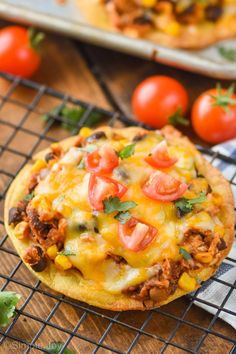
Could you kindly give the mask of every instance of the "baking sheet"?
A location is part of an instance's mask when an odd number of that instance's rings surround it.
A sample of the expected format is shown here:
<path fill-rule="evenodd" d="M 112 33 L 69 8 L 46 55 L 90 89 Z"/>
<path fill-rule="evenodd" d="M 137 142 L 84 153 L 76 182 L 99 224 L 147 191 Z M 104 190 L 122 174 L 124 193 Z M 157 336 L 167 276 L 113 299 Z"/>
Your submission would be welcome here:
<path fill-rule="evenodd" d="M 163 47 L 147 40 L 135 39 L 122 35 L 116 32 L 110 32 L 96 28 L 87 24 L 85 19 L 80 12 L 76 0 L 67 0 L 63 5 L 59 5 L 56 0 L 0 0 L 0 16 L 7 19 L 35 25 L 44 28 L 78 38 L 91 43 L 150 59 L 169 65 L 204 74 L 208 76 L 225 79 L 236 79 L 236 64 L 228 62 L 219 55 L 217 47 L 222 44 L 227 47 L 236 49 L 236 39 L 222 42 L 203 50 L 195 51 L 179 50 Z"/>

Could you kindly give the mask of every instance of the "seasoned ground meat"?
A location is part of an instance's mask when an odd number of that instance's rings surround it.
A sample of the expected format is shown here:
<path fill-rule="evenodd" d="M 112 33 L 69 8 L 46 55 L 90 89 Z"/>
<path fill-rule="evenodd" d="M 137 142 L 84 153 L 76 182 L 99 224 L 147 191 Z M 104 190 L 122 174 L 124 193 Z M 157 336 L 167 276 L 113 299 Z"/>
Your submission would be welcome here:
<path fill-rule="evenodd" d="M 31 266 L 34 271 L 39 272 L 43 271 L 46 268 L 47 264 L 47 260 L 45 256 L 41 247 L 35 246 L 31 246 L 31 247 L 27 249 L 23 257 L 24 261 Z"/>
<path fill-rule="evenodd" d="M 39 178 L 39 173 L 33 173 L 30 177 L 28 185 L 28 189 L 29 193 L 33 192 L 33 191 L 39 182 L 40 176 Z"/>
<path fill-rule="evenodd" d="M 165 259 L 158 269 L 157 266 L 157 274 L 143 283 L 136 286 L 132 286 L 127 288 L 123 292 L 132 298 L 144 302 L 148 300 L 151 300 L 158 303 L 163 301 L 169 297 L 170 295 L 174 293 L 177 287 L 177 282 L 180 276 L 184 269 L 180 262 L 175 262 L 171 260 Z"/>
<path fill-rule="evenodd" d="M 54 244 L 62 244 L 64 240 L 65 230 L 66 226 L 66 222 L 63 218 L 59 220 L 58 219 L 54 219 L 49 222 L 41 222 L 38 214 L 36 210 L 32 208 L 30 203 L 27 208 L 27 214 L 29 222 L 33 237 L 33 239 L 43 247 L 47 248 Z"/>
<path fill-rule="evenodd" d="M 225 241 L 219 237 L 221 236 L 219 236 L 216 232 L 215 234 L 210 230 L 202 230 L 195 228 L 191 228 L 185 232 L 183 240 L 181 243 L 181 245 L 187 246 L 190 254 L 194 255 L 200 252 L 211 252 L 212 255 L 216 254 L 219 250 L 218 245 L 220 244 L 220 240 L 221 240 L 223 240 L 222 247 L 224 246 L 223 242 Z"/>

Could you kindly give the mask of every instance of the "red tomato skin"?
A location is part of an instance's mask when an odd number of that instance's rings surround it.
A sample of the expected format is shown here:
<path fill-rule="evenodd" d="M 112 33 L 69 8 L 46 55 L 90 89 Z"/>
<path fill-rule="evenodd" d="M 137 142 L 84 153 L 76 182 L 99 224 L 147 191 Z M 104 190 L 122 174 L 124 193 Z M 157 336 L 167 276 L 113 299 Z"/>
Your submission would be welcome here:
<path fill-rule="evenodd" d="M 172 166 L 179 160 L 176 158 L 171 158 L 168 153 L 167 145 L 165 141 L 161 141 L 163 142 L 157 144 L 151 152 L 151 155 L 148 156 L 143 159 L 150 165 L 155 168 L 167 168 Z"/>
<path fill-rule="evenodd" d="M 118 223 L 118 232 L 120 241 L 123 245 L 126 248 L 132 251 L 136 252 L 140 251 L 144 249 L 153 241 L 157 234 L 157 229 L 151 225 L 133 217 L 125 224 Z M 135 245 L 129 246 L 130 237 L 132 237 L 133 233 L 132 231 L 130 236 L 129 234 L 129 230 L 133 227 L 135 227 L 138 222 L 139 222 L 149 227 L 149 231 L 148 236 L 143 239 L 142 241 Z"/>
<path fill-rule="evenodd" d="M 21 77 L 28 78 L 34 74 L 38 68 L 40 64 L 41 59 L 38 53 L 30 46 L 28 34 L 27 29 L 19 26 L 8 26 L 0 31 L 0 71 L 8 72 L 8 73 L 21 76 Z"/>
<path fill-rule="evenodd" d="M 181 83 L 171 77 L 165 76 L 152 76 L 141 82 L 136 88 L 132 96 L 132 109 L 135 116 L 138 120 L 146 124 L 159 129 L 168 123 L 169 117 L 175 113 L 180 108 L 182 115 L 186 113 L 188 106 L 188 93 Z"/>
<path fill-rule="evenodd" d="M 111 189 L 113 189 L 113 193 L 112 193 L 108 196 L 116 196 L 120 198 L 126 193 L 127 189 L 127 187 L 113 179 L 105 176 L 102 176 L 98 174 L 91 174 L 90 176 L 88 190 L 88 196 L 91 207 L 97 210 L 103 210 L 103 199 L 101 200 L 96 198 L 96 188 L 97 178 L 101 179 L 104 182 L 111 185 Z M 104 196 L 105 200 L 107 196 Z"/>
<path fill-rule="evenodd" d="M 98 149 L 93 152 L 85 154 L 84 159 L 85 167 L 88 172 L 95 173 L 108 173 L 112 172 L 114 168 L 118 166 L 119 162 L 119 159 L 114 150 L 110 148 L 104 147 L 103 148 L 100 155 Z"/>
<path fill-rule="evenodd" d="M 166 202 L 170 202 L 176 200 L 182 196 L 188 188 L 187 184 L 179 181 L 173 177 L 165 173 L 160 171 L 155 171 L 150 177 L 142 187 L 142 193 L 149 198 L 154 200 Z"/>
<path fill-rule="evenodd" d="M 220 143 L 227 140 L 232 139 L 236 137 L 236 105 L 230 105 L 227 113 L 222 106 L 212 106 L 214 100 L 211 95 L 217 96 L 217 89 L 212 89 L 205 92 L 196 99 L 193 106 L 191 115 L 193 128 L 199 137 L 208 142 L 213 144 Z M 222 89 L 222 94 L 226 93 L 226 90 Z M 236 99 L 235 93 L 231 98 Z"/>

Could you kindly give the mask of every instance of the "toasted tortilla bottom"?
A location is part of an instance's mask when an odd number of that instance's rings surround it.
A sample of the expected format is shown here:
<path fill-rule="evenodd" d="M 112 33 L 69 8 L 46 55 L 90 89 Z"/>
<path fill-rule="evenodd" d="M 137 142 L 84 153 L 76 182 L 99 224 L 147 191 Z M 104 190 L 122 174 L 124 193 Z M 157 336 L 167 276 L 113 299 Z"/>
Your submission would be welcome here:
<path fill-rule="evenodd" d="M 145 304 L 141 301 L 135 300 L 124 294 L 112 294 L 100 288 L 96 287 L 96 283 L 90 280 L 85 280 L 77 269 L 72 269 L 65 271 L 59 271 L 51 261 L 48 266 L 43 272 L 34 272 L 29 265 L 25 263 L 32 273 L 50 288 L 72 298 L 86 302 L 92 305 L 116 311 L 121 310 L 144 310 L 151 307 L 157 307 L 168 303 L 186 294 L 187 292 L 178 288 L 173 295 L 169 296 L 166 300 L 153 305 Z M 233 200 L 231 189 L 229 184 L 224 178 L 219 171 L 212 166 L 201 155 L 190 142 L 187 138 L 181 136 L 181 134 L 172 127 L 168 127 L 161 130 L 166 139 L 177 144 L 188 147 L 195 151 L 196 162 L 196 166 L 200 174 L 207 178 L 213 191 L 220 193 L 223 198 L 222 211 L 222 219 L 224 224 L 225 232 L 224 238 L 227 248 L 220 253 L 219 261 L 213 266 L 207 266 L 200 271 L 196 271 L 196 275 L 203 280 L 207 280 L 217 269 L 222 261 L 228 253 L 232 245 L 234 232 L 234 223 Z M 14 234 L 14 228 L 8 225 L 8 212 L 10 208 L 15 206 L 20 199 L 25 195 L 27 188 L 27 182 L 31 172 L 31 164 L 27 164 L 18 175 L 12 184 L 7 194 L 5 205 L 5 226 L 10 237 L 18 253 L 23 261 L 23 254 L 29 246 L 29 241 L 20 241 Z M 124 136 L 130 138 L 145 130 L 135 127 L 120 129 L 114 129 L 114 132 L 120 133 Z M 76 137 L 72 137 L 65 140 L 60 143 L 65 149 L 71 146 L 75 143 Z M 47 149 L 37 154 L 34 159 L 42 158 L 49 150 Z M 104 131 L 111 128 L 103 127 Z"/>
<path fill-rule="evenodd" d="M 232 16 L 222 23 L 219 20 L 219 23 L 201 23 L 195 26 L 190 25 L 188 26 L 184 26 L 184 30 L 180 36 L 172 36 L 158 30 L 152 29 L 140 38 L 150 40 L 158 44 L 170 47 L 177 48 L 196 49 L 203 48 L 221 40 L 232 38 L 236 37 L 236 18 Z M 104 5 L 95 0 L 93 0 L 92 4 L 86 0 L 77 0 L 80 9 L 86 20 L 89 23 L 101 29 L 112 31 L 117 31 L 132 36 L 132 26 L 130 31 L 120 31 L 113 26 Z M 236 12 L 236 5 L 230 5 L 235 8 L 232 11 Z"/>

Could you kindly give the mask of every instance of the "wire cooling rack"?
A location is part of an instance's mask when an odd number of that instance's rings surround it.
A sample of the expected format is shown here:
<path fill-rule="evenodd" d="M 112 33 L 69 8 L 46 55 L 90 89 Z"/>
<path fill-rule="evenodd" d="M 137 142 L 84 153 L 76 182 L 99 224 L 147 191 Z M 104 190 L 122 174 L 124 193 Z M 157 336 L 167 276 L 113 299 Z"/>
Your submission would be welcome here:
<path fill-rule="evenodd" d="M 74 127 L 77 131 L 85 125 L 91 113 L 98 112 L 109 125 L 134 124 L 131 120 L 116 113 L 107 111 L 73 98 L 42 85 L 5 74 L 0 74 L 0 290 L 10 290 L 18 292 L 22 295 L 15 318 L 8 327 L 0 330 L 0 353 L 28 353 L 49 352 L 46 348 L 48 344 L 55 341 L 63 343 L 60 354 L 67 348 L 79 353 L 152 353 L 236 353 L 235 331 L 218 317 L 223 311 L 235 316 L 236 313 L 223 307 L 234 289 L 236 284 L 230 284 L 213 277 L 211 281 L 224 283 L 227 287 L 224 300 L 221 306 L 217 306 L 202 299 L 198 298 L 198 292 L 190 297 L 179 299 L 159 309 L 142 312 L 117 312 L 105 311 L 70 299 L 52 291 L 34 278 L 26 268 L 15 251 L 5 232 L 3 224 L 3 208 L 5 195 L 10 184 L 18 172 L 36 151 L 40 150 L 54 141 L 66 137 L 69 133 L 55 124 L 63 119 L 54 112 L 45 123 L 41 118 L 42 114 L 49 111 L 53 107 L 66 105 L 83 107 L 84 113 L 78 125 Z M 198 148 L 210 158 L 212 162 L 219 160 L 226 164 L 236 165 L 236 160 L 203 148 Z M 199 302 L 211 306 L 216 311 L 214 316 L 195 306 L 194 302 Z M 230 181 L 232 185 L 236 189 L 236 170 Z"/>

